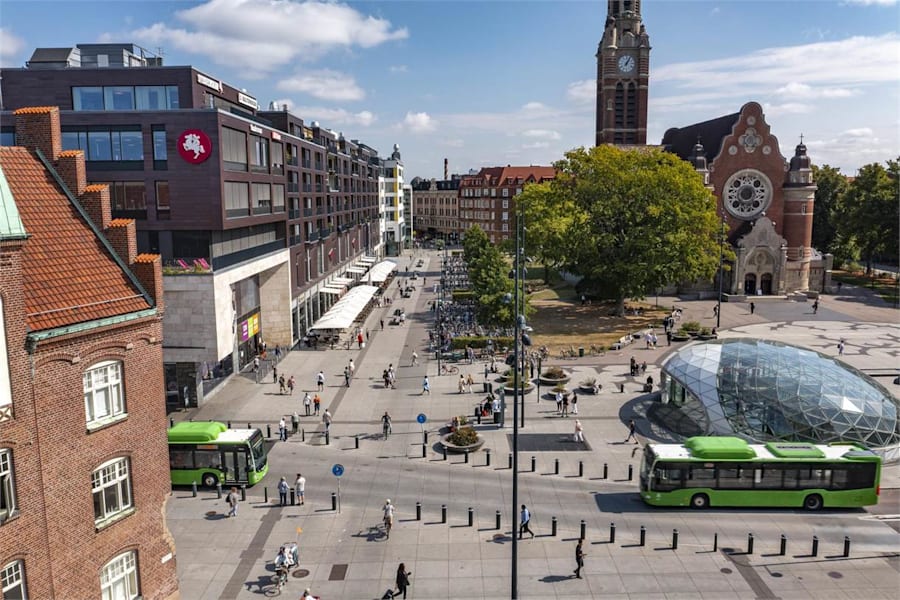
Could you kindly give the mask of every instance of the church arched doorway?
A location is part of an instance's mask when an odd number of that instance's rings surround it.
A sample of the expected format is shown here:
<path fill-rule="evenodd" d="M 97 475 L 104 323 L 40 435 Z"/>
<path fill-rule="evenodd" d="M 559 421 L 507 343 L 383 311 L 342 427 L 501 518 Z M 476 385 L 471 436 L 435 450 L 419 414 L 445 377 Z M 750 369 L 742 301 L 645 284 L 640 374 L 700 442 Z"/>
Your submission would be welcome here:
<path fill-rule="evenodd" d="M 749 273 L 745 275 L 744 288 L 744 293 L 748 295 L 755 295 L 757 288 L 757 279 L 755 273 Z"/>
<path fill-rule="evenodd" d="M 760 281 L 759 286 L 763 295 L 772 295 L 772 287 L 773 277 L 771 273 L 765 273 L 760 276 Z"/>

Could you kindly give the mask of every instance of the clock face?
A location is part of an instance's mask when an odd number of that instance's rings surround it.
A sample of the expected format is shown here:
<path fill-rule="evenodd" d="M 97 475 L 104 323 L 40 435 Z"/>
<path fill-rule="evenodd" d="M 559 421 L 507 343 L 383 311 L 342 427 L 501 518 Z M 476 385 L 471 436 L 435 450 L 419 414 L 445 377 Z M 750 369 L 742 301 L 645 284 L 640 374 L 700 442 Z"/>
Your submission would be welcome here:
<path fill-rule="evenodd" d="M 731 215 L 743 220 L 749 220 L 755 218 L 768 208 L 772 195 L 772 187 L 767 177 L 758 171 L 747 169 L 734 174 L 726 183 L 723 201 L 726 209 Z"/>
<path fill-rule="evenodd" d="M 626 55 L 622 56 L 618 59 L 618 67 L 621 72 L 626 73 L 633 71 L 635 64 L 635 60 L 633 56 Z"/>

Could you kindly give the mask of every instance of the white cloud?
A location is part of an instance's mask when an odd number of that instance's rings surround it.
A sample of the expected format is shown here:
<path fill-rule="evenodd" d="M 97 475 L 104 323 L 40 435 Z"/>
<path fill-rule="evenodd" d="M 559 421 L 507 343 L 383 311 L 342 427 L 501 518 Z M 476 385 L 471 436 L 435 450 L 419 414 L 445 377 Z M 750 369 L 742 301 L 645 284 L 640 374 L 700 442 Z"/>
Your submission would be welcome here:
<path fill-rule="evenodd" d="M 23 39 L 12 33 L 9 29 L 0 27 L 0 65 L 7 66 L 12 66 L 12 62 L 19 58 L 19 54 L 23 49 L 25 44 Z"/>
<path fill-rule="evenodd" d="M 887 139 L 879 138 L 871 128 L 862 127 L 844 130 L 826 139 L 808 139 L 804 141 L 808 148 L 809 154 L 816 164 L 823 165 L 827 164 L 833 167 L 840 168 L 845 175 L 854 175 L 858 166 L 875 162 L 883 162 L 886 157 L 896 156 L 897 150 L 896 145 Z"/>
<path fill-rule="evenodd" d="M 885 6 L 892 6 L 897 4 L 898 0 L 844 0 L 848 4 L 858 4 L 868 6 L 874 5 Z"/>
<path fill-rule="evenodd" d="M 438 122 L 425 112 L 413 112 L 409 111 L 406 115 L 400 126 L 414 133 L 425 133 L 433 131 L 437 128 Z"/>
<path fill-rule="evenodd" d="M 338 101 L 355 101 L 363 99 L 365 95 L 364 90 L 359 87 L 352 76 L 331 70 L 320 70 L 316 71 L 307 71 L 279 81 L 276 85 L 277 89 L 284 91 L 304 93 L 320 99 Z"/>
<path fill-rule="evenodd" d="M 773 91 L 775 95 L 796 99 L 812 99 L 845 98 L 858 95 L 860 91 L 837 87 L 821 87 L 815 88 L 800 82 L 791 82 Z"/>
<path fill-rule="evenodd" d="M 714 16 L 720 13 L 721 11 L 720 7 L 715 7 L 711 9 L 709 13 L 709 16 Z"/>
<path fill-rule="evenodd" d="M 546 108 L 546 106 L 539 102 L 533 101 L 525 104 L 522 108 L 523 110 L 532 111 L 542 110 Z"/>
<path fill-rule="evenodd" d="M 389 72 L 394 73 L 405 73 L 408 71 L 408 67 L 405 65 L 393 65 L 389 67 Z"/>
<path fill-rule="evenodd" d="M 768 119 L 789 114 L 806 114 L 814 112 L 816 108 L 815 106 L 798 102 L 787 102 L 782 104 L 768 103 L 763 103 L 763 109 Z"/>
<path fill-rule="evenodd" d="M 549 147 L 549 142 L 543 142 L 539 141 L 534 143 L 523 144 L 522 147 L 524 149 L 536 149 L 545 148 Z"/>
<path fill-rule="evenodd" d="M 316 106 L 295 106 L 289 104 L 290 111 L 305 120 L 317 120 L 321 121 L 322 126 L 333 129 L 339 125 L 349 125 L 363 127 L 367 127 L 373 124 L 378 118 L 370 111 L 366 110 L 354 113 L 341 108 L 331 108 Z"/>
<path fill-rule="evenodd" d="M 298 60 L 312 60 L 334 49 L 356 47 L 369 48 L 394 40 L 406 39 L 409 35 L 407 28 L 395 28 L 388 20 L 363 14 L 348 5 L 334 2 L 283 0 L 208 0 L 202 4 L 175 12 L 176 19 L 186 26 L 180 27 L 158 22 L 130 33 L 136 41 L 151 47 L 171 45 L 184 52 L 205 55 L 218 64 L 239 67 L 248 76 L 264 77 L 270 71 Z"/>
<path fill-rule="evenodd" d="M 591 104 L 595 102 L 596 96 L 596 78 L 589 80 L 583 80 L 574 82 L 569 84 L 566 91 L 567 97 L 573 102 L 581 104 Z"/>
<path fill-rule="evenodd" d="M 464 140 L 460 138 L 450 138 L 452 139 L 447 139 L 441 142 L 442 145 L 455 148 L 462 148 L 465 144 Z"/>
<path fill-rule="evenodd" d="M 557 140 L 562 139 L 560 135 L 557 131 L 544 129 L 530 129 L 522 132 L 522 136 L 526 137 L 547 139 L 552 140 Z"/>

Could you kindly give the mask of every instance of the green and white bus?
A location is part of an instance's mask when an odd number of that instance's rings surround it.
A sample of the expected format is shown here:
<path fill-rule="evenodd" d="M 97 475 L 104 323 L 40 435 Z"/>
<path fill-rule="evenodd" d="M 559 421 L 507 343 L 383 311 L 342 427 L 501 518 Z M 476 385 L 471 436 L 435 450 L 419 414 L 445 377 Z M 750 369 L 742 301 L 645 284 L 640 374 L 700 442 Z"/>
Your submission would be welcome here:
<path fill-rule="evenodd" d="M 168 430 L 171 479 L 174 485 L 189 485 L 196 482 L 210 488 L 219 483 L 223 485 L 244 484 L 252 485 L 260 481 L 268 471 L 267 453 L 262 432 L 258 429 L 229 429 L 222 422 L 208 421 L 204 422 L 179 422 Z"/>
<path fill-rule="evenodd" d="M 860 507 L 877 504 L 880 488 L 881 458 L 863 446 L 850 443 L 835 443 L 826 445 L 798 442 L 771 442 L 763 444 L 751 444 L 737 437 L 691 437 L 682 444 L 648 444 L 644 450 L 640 479 L 640 494 L 645 503 L 656 506 L 688 506 L 700 509 L 711 506 L 734 507 L 802 507 L 807 509 Z"/>

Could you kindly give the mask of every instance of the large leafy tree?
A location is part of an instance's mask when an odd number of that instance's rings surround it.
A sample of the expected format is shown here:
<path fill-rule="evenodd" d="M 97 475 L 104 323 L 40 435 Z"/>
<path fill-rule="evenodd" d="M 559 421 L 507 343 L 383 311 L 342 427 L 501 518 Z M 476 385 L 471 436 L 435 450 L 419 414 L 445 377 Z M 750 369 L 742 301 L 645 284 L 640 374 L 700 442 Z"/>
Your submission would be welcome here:
<path fill-rule="evenodd" d="M 570 221 L 557 247 L 563 254 L 562 260 L 569 270 L 584 277 L 582 289 L 615 300 L 621 315 L 627 298 L 643 298 L 648 291 L 678 282 L 712 277 L 718 267 L 720 254 L 719 227 L 715 200 L 691 165 L 672 154 L 650 148 L 626 150 L 605 145 L 588 149 L 581 148 L 570 151 L 556 166 L 558 173 L 548 192 L 533 202 L 546 206 L 532 206 L 527 209 L 536 222 L 529 224 L 529 231 L 554 226 L 552 220 L 562 217 Z"/>
<path fill-rule="evenodd" d="M 469 278 L 476 304 L 476 314 L 480 323 L 487 325 L 508 325 L 513 323 L 513 308 L 508 300 L 508 295 L 512 293 L 514 287 L 512 282 L 507 276 L 509 267 L 500 250 L 492 244 L 483 230 L 476 226 L 467 231 L 463 241 L 464 257 L 466 261 Z"/>
<path fill-rule="evenodd" d="M 823 252 L 829 252 L 834 255 L 837 264 L 858 259 L 858 251 L 852 240 L 841 234 L 838 230 L 842 200 L 849 186 L 849 182 L 839 169 L 825 165 L 821 167 L 813 165 L 813 174 L 817 187 L 813 221 L 812 246 Z"/>
<path fill-rule="evenodd" d="M 574 196 L 567 193 L 560 194 L 550 182 L 527 185 L 522 194 L 516 196 L 516 202 L 523 216 L 526 229 L 525 237 L 525 254 L 536 258 L 544 265 L 544 281 L 549 284 L 549 269 L 564 267 L 567 258 L 566 249 L 575 220 L 582 214 L 575 210 Z"/>
<path fill-rule="evenodd" d="M 900 171 L 900 159 L 887 162 L 887 168 L 877 162 L 862 166 L 843 196 L 839 212 L 841 217 L 838 223 L 837 231 L 840 237 L 852 239 L 859 248 L 860 254 L 866 265 L 866 273 L 870 272 L 874 261 L 879 258 L 894 260 L 898 254 L 898 241 L 900 218 L 900 192 L 898 192 L 898 171 Z"/>

